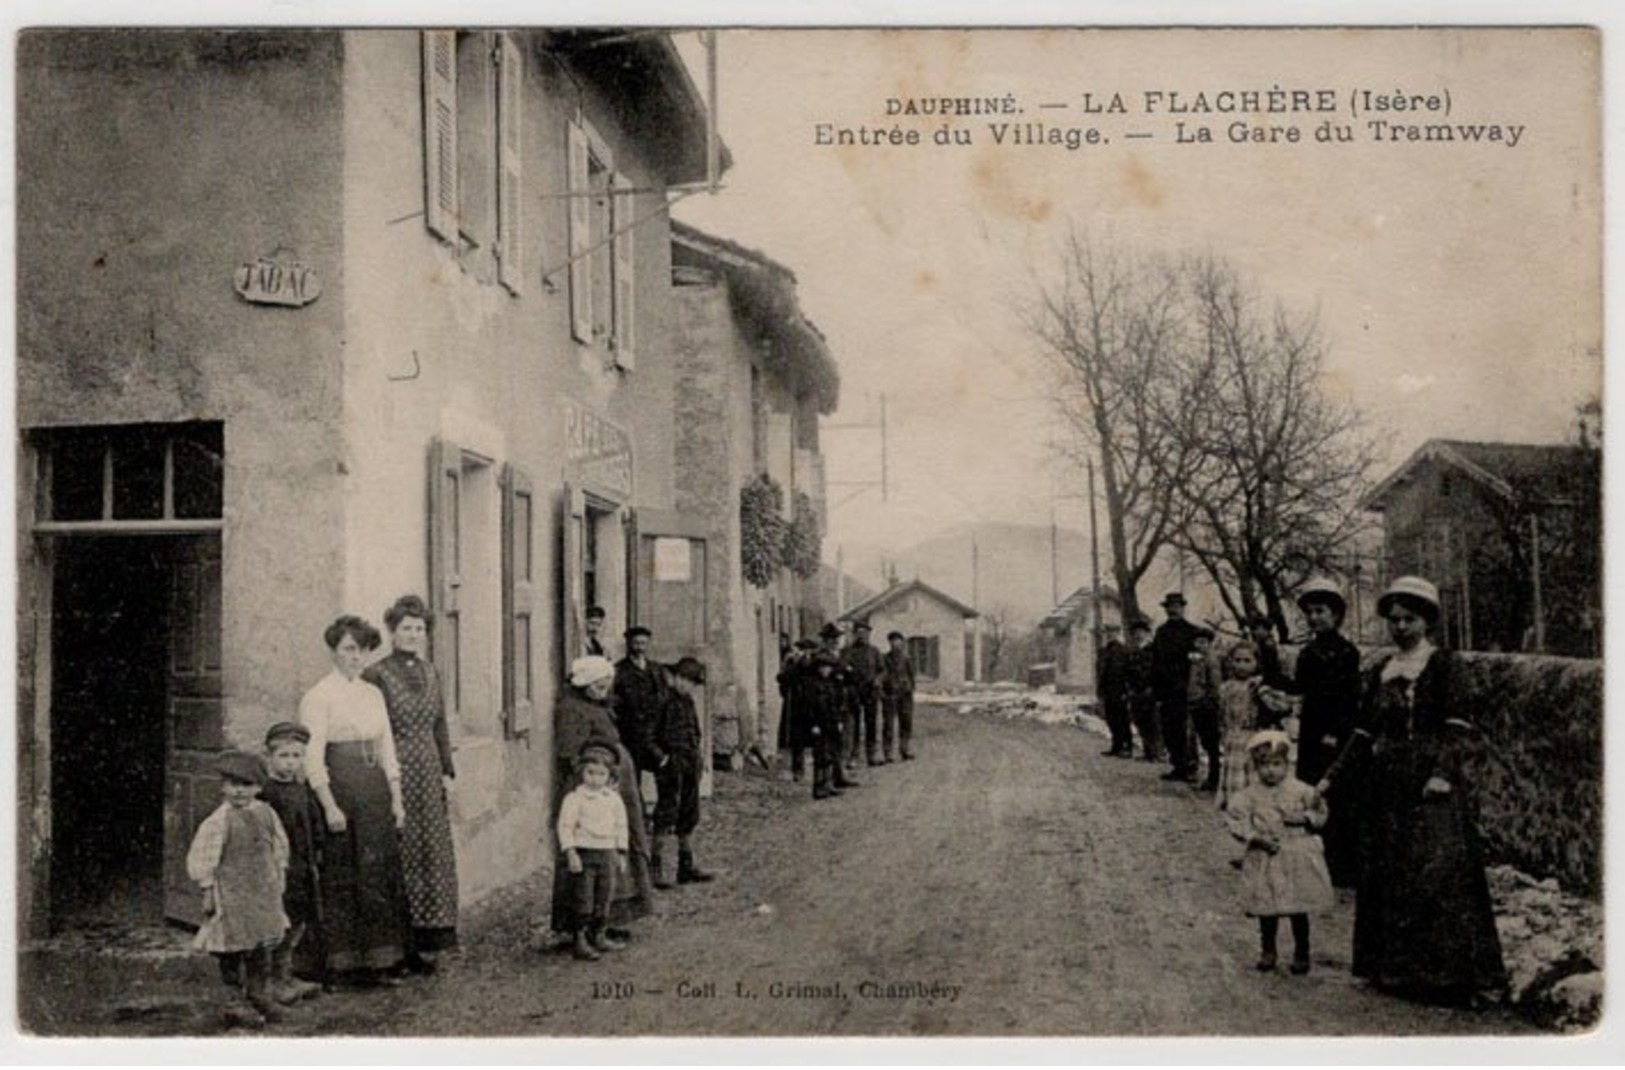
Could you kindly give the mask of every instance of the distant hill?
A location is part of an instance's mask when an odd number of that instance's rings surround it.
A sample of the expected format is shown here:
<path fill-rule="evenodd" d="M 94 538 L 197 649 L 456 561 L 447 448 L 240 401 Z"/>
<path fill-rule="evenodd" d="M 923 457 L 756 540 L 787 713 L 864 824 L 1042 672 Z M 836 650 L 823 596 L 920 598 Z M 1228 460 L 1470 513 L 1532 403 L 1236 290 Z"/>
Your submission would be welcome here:
<path fill-rule="evenodd" d="M 894 550 L 848 544 L 843 547 L 844 571 L 862 584 L 884 589 L 886 567 L 894 568 L 900 582 L 917 578 L 987 613 L 1000 608 L 1009 611 L 1009 625 L 1018 631 L 1030 628 L 1073 590 L 1089 581 L 1089 541 L 1086 535 L 1062 527 L 1055 533 L 1052 571 L 1052 540 L 1050 526 L 1007 523 L 980 523 L 961 526 L 906 548 Z M 977 547 L 977 582 L 973 583 L 972 543 Z"/>

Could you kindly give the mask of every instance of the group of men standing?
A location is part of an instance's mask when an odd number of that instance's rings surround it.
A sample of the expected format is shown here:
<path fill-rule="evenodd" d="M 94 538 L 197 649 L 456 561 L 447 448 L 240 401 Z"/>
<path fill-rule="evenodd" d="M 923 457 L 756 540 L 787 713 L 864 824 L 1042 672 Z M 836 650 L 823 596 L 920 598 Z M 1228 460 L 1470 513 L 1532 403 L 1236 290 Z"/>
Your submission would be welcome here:
<path fill-rule="evenodd" d="M 861 732 L 863 758 L 870 768 L 913 758 L 911 747 L 915 672 L 905 648 L 905 636 L 895 631 L 888 636 L 889 649 L 883 653 L 870 643 L 871 625 L 861 620 L 854 623 L 850 641 L 842 648 L 840 628 L 832 622 L 822 627 L 818 640 L 804 639 L 787 649 L 778 679 L 783 706 L 779 744 L 790 751 L 792 778 L 802 780 L 806 751 L 813 751 L 814 798 L 828 798 L 858 784 L 849 774 L 858 764 Z"/>
<path fill-rule="evenodd" d="M 1133 757 L 1133 731 L 1140 733 L 1143 760 L 1157 762 L 1166 757 L 1171 767 L 1164 777 L 1170 780 L 1194 780 L 1200 759 L 1192 741 L 1189 687 L 1192 655 L 1199 637 L 1213 634 L 1185 619 L 1186 598 L 1175 591 L 1164 598 L 1162 604 L 1167 619 L 1152 635 L 1150 619 L 1138 614 L 1128 619 L 1128 642 L 1123 642 L 1116 624 L 1103 625 L 1104 641 L 1098 665 L 1098 690 L 1111 738 L 1107 756 Z M 1261 675 L 1266 686 L 1279 686 L 1281 674 L 1280 653 L 1270 635 L 1270 621 L 1262 618 L 1247 622 L 1259 655 Z"/>

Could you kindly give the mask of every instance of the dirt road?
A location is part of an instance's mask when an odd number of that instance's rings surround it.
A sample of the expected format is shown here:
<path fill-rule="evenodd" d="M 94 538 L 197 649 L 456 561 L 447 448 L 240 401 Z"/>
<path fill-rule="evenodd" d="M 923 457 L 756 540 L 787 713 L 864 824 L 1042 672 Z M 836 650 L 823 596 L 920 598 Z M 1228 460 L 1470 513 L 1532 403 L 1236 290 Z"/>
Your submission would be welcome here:
<path fill-rule="evenodd" d="M 719 881 L 660 893 L 659 916 L 639 923 L 632 946 L 591 965 L 539 949 L 531 909 L 545 898 L 532 882 L 471 918 L 463 952 L 436 975 L 389 991 L 329 994 L 300 1009 L 274 1033 L 406 1035 L 1067 1035 L 1092 1036 L 1477 1034 L 1527 1031 L 1512 1015 L 1422 1007 L 1368 991 L 1348 974 L 1351 906 L 1316 921 L 1314 969 L 1306 978 L 1256 972 L 1256 928 L 1240 911 L 1233 846 L 1222 833 L 1210 798 L 1158 780 L 1158 766 L 1101 757 L 1102 740 L 1078 728 L 927 710 L 920 714 L 919 760 L 864 771 L 863 786 L 842 798 L 814 804 L 805 786 L 748 776 L 722 776 L 699 836 L 701 862 L 721 873 Z M 121 1028 L 87 1006 L 83 1026 L 90 1032 L 150 1031 L 127 1018 Z"/>

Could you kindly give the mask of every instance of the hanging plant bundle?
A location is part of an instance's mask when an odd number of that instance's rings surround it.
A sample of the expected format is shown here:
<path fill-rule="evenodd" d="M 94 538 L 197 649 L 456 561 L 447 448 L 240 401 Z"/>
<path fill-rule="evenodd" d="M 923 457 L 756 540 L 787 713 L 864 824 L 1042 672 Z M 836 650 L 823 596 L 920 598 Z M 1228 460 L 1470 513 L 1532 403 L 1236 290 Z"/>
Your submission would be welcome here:
<path fill-rule="evenodd" d="M 818 571 L 820 562 L 822 533 L 818 516 L 810 496 L 799 490 L 794 493 L 792 519 L 785 532 L 783 555 L 785 566 L 802 579 L 812 578 Z"/>
<path fill-rule="evenodd" d="M 742 571 L 745 579 L 754 587 L 764 588 L 770 585 L 784 563 L 785 532 L 789 525 L 782 519 L 783 490 L 772 477 L 764 473 L 746 485 L 741 492 L 741 537 Z"/>

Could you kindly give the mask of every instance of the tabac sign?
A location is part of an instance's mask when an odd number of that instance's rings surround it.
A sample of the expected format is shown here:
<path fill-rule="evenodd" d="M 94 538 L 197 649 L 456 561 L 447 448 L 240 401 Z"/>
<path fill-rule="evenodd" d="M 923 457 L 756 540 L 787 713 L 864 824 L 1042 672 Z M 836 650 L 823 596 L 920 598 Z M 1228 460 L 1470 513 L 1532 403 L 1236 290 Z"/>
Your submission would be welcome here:
<path fill-rule="evenodd" d="M 251 263 L 244 263 L 237 268 L 234 278 L 234 288 L 239 295 L 251 303 L 298 307 L 310 304 L 320 295 L 321 287 L 317 274 L 313 268 L 297 260 L 280 256 L 259 258 Z"/>
<path fill-rule="evenodd" d="M 572 478 L 620 495 L 625 499 L 630 499 L 633 487 L 632 447 L 630 437 L 625 430 L 572 401 L 565 400 L 565 423 L 568 464 Z"/>

